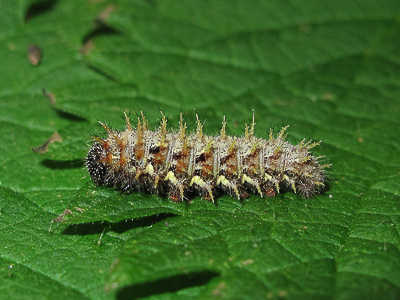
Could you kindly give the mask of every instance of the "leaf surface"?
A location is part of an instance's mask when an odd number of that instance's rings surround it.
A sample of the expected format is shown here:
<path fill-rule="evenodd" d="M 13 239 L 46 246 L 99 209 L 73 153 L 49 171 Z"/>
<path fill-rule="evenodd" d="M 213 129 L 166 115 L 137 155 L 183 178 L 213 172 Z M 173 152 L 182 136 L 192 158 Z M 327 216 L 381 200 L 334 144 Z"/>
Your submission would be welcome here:
<path fill-rule="evenodd" d="M 128 298 L 175 299 L 396 299 L 400 297 L 399 245 L 400 207 L 399 71 L 400 54 L 399 1 L 336 1 L 121 1 L 20 1 L 0 3 L 0 55 L 1 59 L 0 114 L 0 246 L 0 269 L 1 293 L 12 299 L 124 299 Z M 298 143 L 305 137 L 324 141 L 315 150 L 317 155 L 324 155 L 331 165 L 326 193 L 306 200 L 291 192 L 265 199 L 253 195 L 241 202 L 224 195 L 214 203 L 195 198 L 190 202 L 174 203 L 161 196 L 142 193 L 122 194 L 115 189 L 93 186 L 85 170 L 83 161 L 93 135 L 104 135 L 98 120 L 123 131 L 123 111 L 130 111 L 133 122 L 140 110 L 144 110 L 152 128 L 156 128 L 163 110 L 169 117 L 169 128 L 176 128 L 180 111 L 185 112 L 189 130 L 194 130 L 196 114 L 205 122 L 204 133 L 218 135 L 223 115 L 227 116 L 229 135 L 241 135 L 254 109 L 257 124 L 256 135 L 267 139 L 270 126 L 277 132 L 283 125 L 290 125 L 289 142 Z M 33 66 L 28 59 L 29 45 L 37 45 L 43 53 L 39 63 Z M 42 146 L 44 154 L 34 153 L 31 148 Z M 46 144 L 56 132 L 61 139 Z M 62 214 L 62 224 L 51 222 Z"/>

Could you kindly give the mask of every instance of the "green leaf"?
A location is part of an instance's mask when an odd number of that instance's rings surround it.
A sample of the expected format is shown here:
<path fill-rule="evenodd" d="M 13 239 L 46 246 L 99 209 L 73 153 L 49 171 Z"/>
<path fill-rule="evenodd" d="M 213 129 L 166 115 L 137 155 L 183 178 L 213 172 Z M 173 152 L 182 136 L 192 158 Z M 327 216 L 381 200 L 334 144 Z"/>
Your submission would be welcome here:
<path fill-rule="evenodd" d="M 0 262 L 1 294 L 11 299 L 125 299 L 129 298 L 174 299 L 400 299 L 399 247 L 400 205 L 400 143 L 399 58 L 400 49 L 399 2 L 395 0 L 335 1 L 330 0 L 286 1 L 168 1 L 146 0 L 87 1 L 69 0 L 49 1 L 19 0 L 0 3 L 0 80 Z M 191 202 L 173 203 L 165 197 L 140 193 L 122 194 L 114 188 L 94 187 L 83 165 L 92 136 L 105 134 L 97 120 L 123 131 L 123 111 L 130 111 L 133 122 L 141 109 L 145 112 L 153 129 L 157 126 L 162 111 L 169 116 L 169 128 L 177 128 L 179 112 L 183 111 L 192 131 L 197 115 L 205 122 L 204 133 L 211 135 L 218 134 L 223 114 L 227 116 L 229 135 L 241 135 L 254 109 L 257 124 L 256 136 L 267 138 L 270 126 L 276 130 L 290 124 L 289 142 L 298 143 L 305 137 L 324 141 L 314 150 L 330 164 L 328 186 L 324 194 L 306 200 L 292 193 L 279 194 L 276 198 L 262 199 L 255 194 L 241 202 L 224 195 L 214 203 L 196 197 Z M 42 53 L 39 64 L 29 63 L 28 50 L 34 44 Z M 32 148 L 44 153 L 33 153 Z"/>
<path fill-rule="evenodd" d="M 41 274 L 37 274 L 30 268 L 1 258 L 0 277 L 2 297 L 10 299 L 37 299 L 41 298 L 52 299 L 89 299 L 88 297 L 72 288 L 67 287 L 61 284 L 56 280 L 51 280 L 46 276 Z M 40 285 L 41 289 L 37 289 Z"/>

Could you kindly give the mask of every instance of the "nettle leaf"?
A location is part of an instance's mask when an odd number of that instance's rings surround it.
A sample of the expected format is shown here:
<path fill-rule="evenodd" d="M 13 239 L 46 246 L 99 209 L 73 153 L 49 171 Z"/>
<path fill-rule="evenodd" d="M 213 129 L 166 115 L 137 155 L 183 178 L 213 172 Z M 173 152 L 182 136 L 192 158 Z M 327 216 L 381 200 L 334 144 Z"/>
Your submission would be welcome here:
<path fill-rule="evenodd" d="M 261 274 L 266 275 L 273 271 L 282 272 L 281 268 L 309 261 L 332 258 L 338 250 L 337 246 L 345 241 L 347 230 L 337 223 L 328 224 L 325 232 L 319 232 L 320 215 L 309 219 L 306 227 L 303 222 L 292 220 L 300 215 L 308 213 L 309 207 L 300 212 L 289 211 L 289 207 L 295 206 L 287 200 L 285 209 L 274 209 L 272 205 L 267 205 L 270 209 L 258 214 L 254 212 L 254 207 L 248 208 L 242 208 L 232 211 L 217 210 L 213 211 L 198 210 L 189 212 L 182 217 L 170 218 L 167 223 L 159 223 L 153 226 L 156 230 L 143 232 L 139 235 L 127 241 L 124 249 L 113 265 L 108 281 L 110 287 L 129 284 L 139 284 L 144 281 L 155 281 L 160 278 L 186 274 L 192 272 L 215 272 L 222 275 L 233 272 L 239 274 L 244 271 L 257 277 Z M 332 236 L 327 230 L 337 231 L 340 227 L 342 236 Z M 247 290 L 249 299 L 260 292 Z"/>
<path fill-rule="evenodd" d="M 1 293 L 11 298 L 126 299 L 221 299 L 395 299 L 400 298 L 399 244 L 400 204 L 399 64 L 400 40 L 398 17 L 400 6 L 399 1 L 230 1 L 80 1 L 76 0 L 40 1 L 5 1 L 0 12 L 1 85 L 0 90 L 0 227 Z M 256 136 L 267 138 L 270 126 L 276 130 L 290 124 L 289 141 L 297 144 L 304 138 L 324 141 L 315 149 L 316 155 L 325 155 L 331 165 L 326 193 L 306 200 L 293 193 L 283 193 L 274 198 L 261 198 L 256 195 L 241 201 L 222 195 L 214 204 L 196 197 L 190 202 L 173 203 L 165 197 L 140 193 L 124 194 L 112 188 L 94 186 L 84 167 L 84 159 L 93 135 L 102 135 L 104 131 L 97 121 L 105 122 L 113 128 L 123 129 L 123 111 L 130 112 L 133 122 L 141 109 L 155 129 L 162 111 L 169 115 L 169 128 L 176 128 L 179 112 L 185 112 L 188 125 L 195 127 L 196 114 L 205 121 L 204 132 L 209 135 L 218 134 L 223 114 L 227 117 L 229 134 L 240 136 L 254 109 L 257 124 Z"/>

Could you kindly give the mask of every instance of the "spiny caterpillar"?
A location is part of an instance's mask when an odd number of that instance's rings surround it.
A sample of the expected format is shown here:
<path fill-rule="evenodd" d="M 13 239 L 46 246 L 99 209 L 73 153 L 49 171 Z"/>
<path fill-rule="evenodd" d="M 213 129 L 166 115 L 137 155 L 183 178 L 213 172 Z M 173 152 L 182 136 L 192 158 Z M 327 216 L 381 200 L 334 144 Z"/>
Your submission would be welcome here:
<path fill-rule="evenodd" d="M 308 198 L 323 190 L 325 178 L 325 168 L 330 165 L 320 165 L 317 157 L 313 156 L 309 151 L 320 143 L 302 140 L 299 145 L 293 145 L 285 141 L 287 126 L 283 128 L 275 139 L 271 128 L 268 140 L 254 137 L 254 112 L 251 126 L 246 124 L 244 136 L 240 137 L 226 135 L 226 121 L 224 116 L 220 136 L 210 136 L 203 134 L 203 125 L 197 116 L 197 128 L 194 134 L 186 134 L 187 126 L 181 114 L 178 130 L 167 130 L 167 120 L 163 112 L 160 127 L 155 131 L 149 130 L 149 124 L 143 113 L 138 118 L 137 128 L 133 127 L 129 118 L 125 112 L 126 129 L 122 132 L 114 131 L 100 121 L 101 126 L 108 132 L 108 138 L 93 137 L 96 142 L 91 146 L 86 159 L 86 166 L 90 175 L 96 184 L 119 187 L 123 191 L 146 191 L 159 194 L 167 193 L 172 200 L 176 202 L 188 199 L 189 195 L 200 194 L 204 199 L 213 201 L 222 192 L 238 199 L 246 198 L 250 192 L 257 193 L 262 197 L 273 197 L 282 190 L 291 190 Z"/>

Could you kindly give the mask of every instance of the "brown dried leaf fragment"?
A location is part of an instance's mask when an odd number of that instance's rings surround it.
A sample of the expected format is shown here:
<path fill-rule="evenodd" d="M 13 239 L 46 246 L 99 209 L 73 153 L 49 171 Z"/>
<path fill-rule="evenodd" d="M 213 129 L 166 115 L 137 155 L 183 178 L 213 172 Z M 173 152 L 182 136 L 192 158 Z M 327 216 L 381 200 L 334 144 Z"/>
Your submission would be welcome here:
<path fill-rule="evenodd" d="M 95 47 L 94 43 L 92 39 L 90 39 L 86 41 L 82 47 L 81 46 L 80 52 L 82 55 L 86 55 L 90 53 Z"/>
<path fill-rule="evenodd" d="M 56 97 L 53 93 L 49 92 L 46 91 L 45 88 L 42 88 L 43 95 L 48 98 L 49 101 L 52 106 L 54 106 L 56 103 Z"/>
<path fill-rule="evenodd" d="M 107 6 L 104 10 L 99 13 L 96 18 L 96 22 L 102 23 L 106 23 L 107 20 L 111 14 L 115 9 L 115 5 L 110 4 L 112 5 Z"/>
<path fill-rule="evenodd" d="M 35 148 L 30 148 L 36 153 L 38 153 L 43 154 L 47 152 L 49 144 L 56 142 L 62 142 L 62 138 L 59 134 L 58 132 L 55 132 L 45 143 L 40 146 Z"/>
<path fill-rule="evenodd" d="M 30 44 L 28 47 L 27 51 L 28 53 L 28 58 L 30 62 L 33 66 L 38 66 L 41 61 L 42 55 L 42 51 L 40 47 L 34 44 Z"/>
<path fill-rule="evenodd" d="M 65 222 L 64 216 L 65 217 L 67 215 L 71 215 L 74 213 L 71 210 L 67 209 L 65 209 L 63 213 L 58 216 L 57 218 L 53 219 L 51 223 L 57 222 L 58 223 Z"/>

